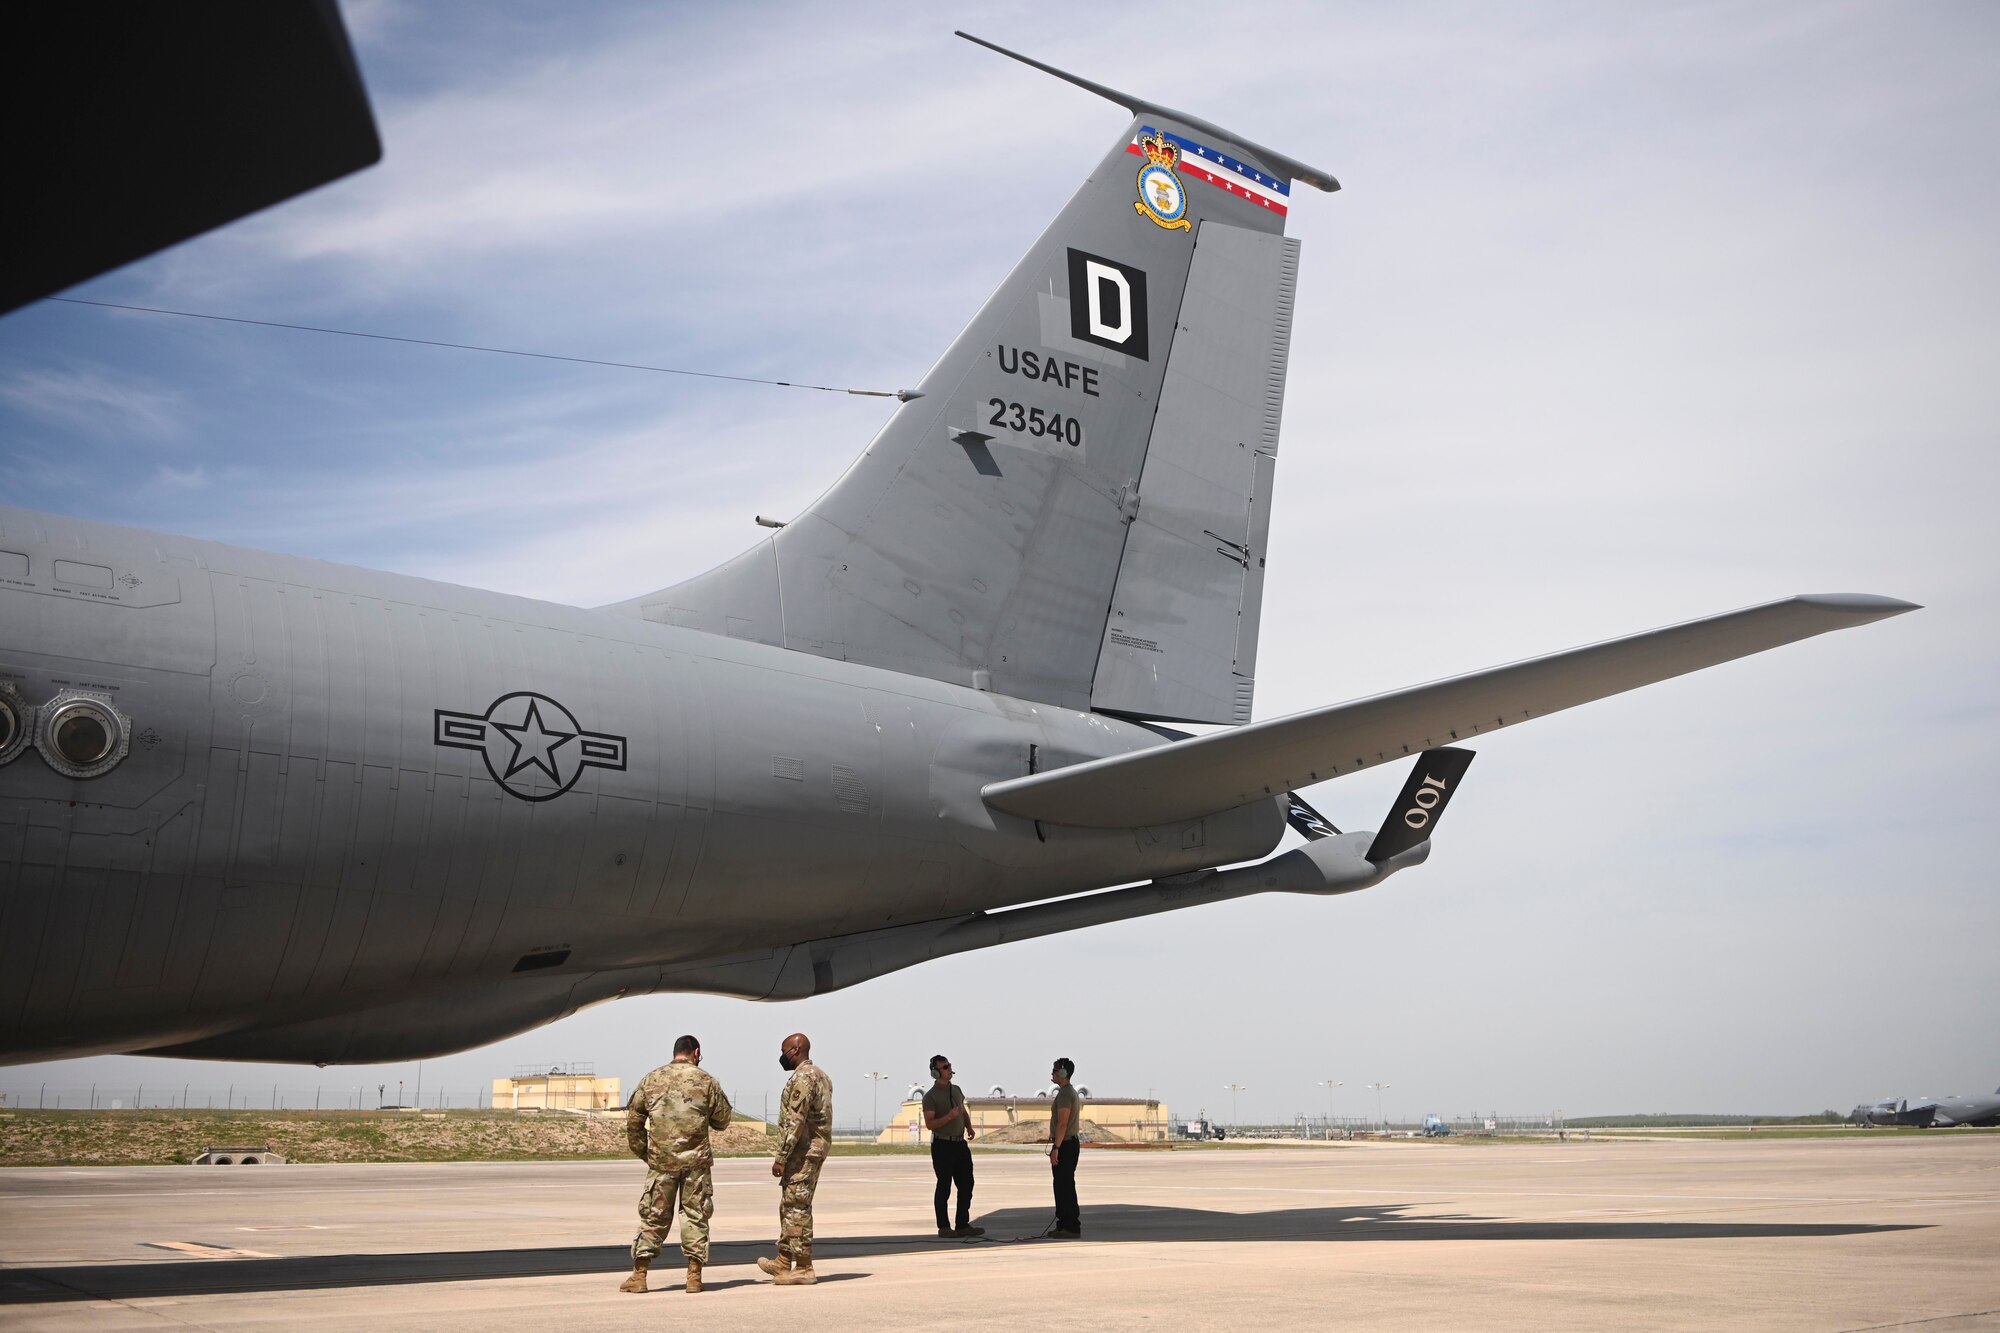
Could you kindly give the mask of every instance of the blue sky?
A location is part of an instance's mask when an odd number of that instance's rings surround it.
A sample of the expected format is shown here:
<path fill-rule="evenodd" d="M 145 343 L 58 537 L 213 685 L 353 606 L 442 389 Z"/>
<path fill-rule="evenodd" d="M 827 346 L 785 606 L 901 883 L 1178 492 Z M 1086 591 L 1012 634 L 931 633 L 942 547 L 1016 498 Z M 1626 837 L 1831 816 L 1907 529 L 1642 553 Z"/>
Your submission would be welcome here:
<path fill-rule="evenodd" d="M 1252 900 L 943 961 L 802 1006 L 651 996 L 427 1066 L 426 1085 L 470 1090 L 521 1061 L 581 1058 L 636 1079 L 683 1029 L 703 1035 L 710 1065 L 749 1100 L 777 1087 L 776 1041 L 795 1026 L 813 1031 L 851 1116 L 865 1113 L 869 1069 L 897 1090 L 945 1049 L 969 1084 L 1028 1085 L 1065 1052 L 1092 1086 L 1218 1108 L 1238 1081 L 1245 1119 L 1324 1109 L 1320 1080 L 1391 1087 L 1388 1110 L 1795 1110 L 2000 1084 L 1991 844 L 2000 567 L 1990 526 L 2000 405 L 2000 86 L 1990 73 L 2000 14 L 1977 4 L 1247 6 L 1217 35 L 1212 6 L 732 7 L 427 5 L 345 5 L 386 147 L 382 165 L 71 292 L 99 300 L 887 390 L 915 382 L 1124 126 L 1120 110 L 950 37 L 954 25 L 1229 126 L 1339 175 L 1341 194 L 1300 191 L 1290 231 L 1304 242 L 1257 704 L 1264 717 L 1800 591 L 1867 590 L 1927 603 L 1926 611 L 1564 714 L 1489 740 L 1428 866 L 1355 898 Z M 9 502 L 589 605 L 631 596 L 716 564 L 754 540 L 751 514 L 792 515 L 837 475 L 887 415 L 876 401 L 42 303 L 0 319 L 0 468 Z M 146 1081 L 314 1085 L 311 1074 L 105 1058 L 0 1072 L 0 1091 Z M 1351 777 L 1309 793 L 1342 826 L 1373 824 L 1400 774 Z"/>

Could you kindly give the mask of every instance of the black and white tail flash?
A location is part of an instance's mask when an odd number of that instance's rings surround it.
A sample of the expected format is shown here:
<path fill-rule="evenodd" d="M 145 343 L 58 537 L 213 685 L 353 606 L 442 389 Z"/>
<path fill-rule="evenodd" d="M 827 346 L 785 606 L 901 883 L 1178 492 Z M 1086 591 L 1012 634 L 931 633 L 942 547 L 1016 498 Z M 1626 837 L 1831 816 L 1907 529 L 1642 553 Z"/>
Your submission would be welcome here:
<path fill-rule="evenodd" d="M 1431 837 L 1450 798 L 1462 780 L 1475 752 L 1450 746 L 1423 751 L 1405 783 L 1387 819 L 1365 855 L 1369 861 L 1379 863 L 1400 854 Z"/>

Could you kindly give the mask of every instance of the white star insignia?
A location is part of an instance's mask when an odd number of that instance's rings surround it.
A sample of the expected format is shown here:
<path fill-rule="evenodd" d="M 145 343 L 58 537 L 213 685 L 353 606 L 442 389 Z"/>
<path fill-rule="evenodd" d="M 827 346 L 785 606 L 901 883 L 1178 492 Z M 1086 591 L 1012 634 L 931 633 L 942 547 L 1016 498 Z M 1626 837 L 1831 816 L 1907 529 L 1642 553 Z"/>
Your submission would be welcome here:
<path fill-rule="evenodd" d="M 575 734 L 547 730 L 541 721 L 537 701 L 531 699 L 524 722 L 518 726 L 495 722 L 494 726 L 505 734 L 514 747 L 513 757 L 505 771 L 504 778 L 510 779 L 527 767 L 533 766 L 541 769 L 552 782 L 561 783 L 553 757 L 554 751 L 575 738 Z"/>

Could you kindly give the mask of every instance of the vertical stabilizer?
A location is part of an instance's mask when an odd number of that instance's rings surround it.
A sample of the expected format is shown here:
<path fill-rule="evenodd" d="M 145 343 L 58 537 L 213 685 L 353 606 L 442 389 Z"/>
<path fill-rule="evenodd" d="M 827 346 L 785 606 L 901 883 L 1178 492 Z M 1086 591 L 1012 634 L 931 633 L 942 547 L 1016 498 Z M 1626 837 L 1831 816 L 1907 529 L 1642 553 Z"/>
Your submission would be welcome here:
<path fill-rule="evenodd" d="M 1334 189 L 1331 178 L 1196 119 L 1051 71 L 1133 108 L 1135 117 L 1079 190 L 862 455 L 827 492 L 770 539 L 708 574 L 623 605 L 651 619 L 1073 707 L 1211 722 L 1247 719 L 1261 561 L 1297 247 L 1281 237 L 1294 177 Z M 1147 575 L 1121 576 L 1138 561 Z"/>

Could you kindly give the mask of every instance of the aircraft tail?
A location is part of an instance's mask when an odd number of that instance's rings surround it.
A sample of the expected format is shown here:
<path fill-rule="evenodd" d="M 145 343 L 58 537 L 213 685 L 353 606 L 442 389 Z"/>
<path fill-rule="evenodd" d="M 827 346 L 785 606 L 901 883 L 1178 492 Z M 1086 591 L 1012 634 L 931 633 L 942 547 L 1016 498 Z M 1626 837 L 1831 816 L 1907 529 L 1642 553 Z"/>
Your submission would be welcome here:
<path fill-rule="evenodd" d="M 620 606 L 653 619 L 1071 707 L 1168 720 L 1241 723 L 1250 719 L 1264 562 L 1299 246 L 1282 235 L 1294 181 L 1336 190 L 1334 178 L 1209 123 L 1014 56 L 1128 107 L 1134 118 L 1087 180 L 851 468 L 805 512 L 749 552 L 700 577 Z"/>

